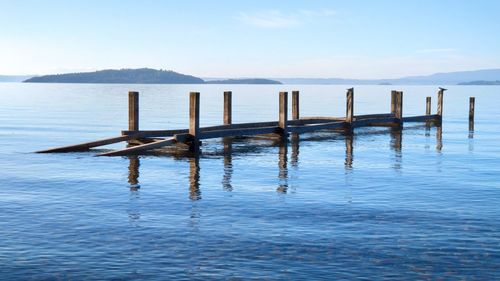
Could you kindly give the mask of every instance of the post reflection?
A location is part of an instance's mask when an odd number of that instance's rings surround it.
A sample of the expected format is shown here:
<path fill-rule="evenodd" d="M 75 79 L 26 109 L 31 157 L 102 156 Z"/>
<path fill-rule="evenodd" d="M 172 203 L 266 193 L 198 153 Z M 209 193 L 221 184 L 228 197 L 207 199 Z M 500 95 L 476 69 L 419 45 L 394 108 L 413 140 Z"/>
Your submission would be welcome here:
<path fill-rule="evenodd" d="M 348 169 L 352 169 L 353 161 L 353 143 L 354 137 L 353 133 L 349 133 L 345 134 L 345 149 L 346 147 L 345 156 L 345 168 Z"/>
<path fill-rule="evenodd" d="M 232 148 L 233 142 L 232 138 L 225 138 L 223 139 L 224 151 L 224 172 L 222 182 L 223 189 L 227 191 L 232 191 L 233 189 L 231 182 L 233 170 L 232 161 Z"/>
<path fill-rule="evenodd" d="M 294 168 L 298 168 L 300 162 L 299 155 L 300 141 L 331 141 L 331 136 L 317 136 L 313 138 L 306 136 L 301 138 L 298 134 L 292 134 L 289 141 L 278 141 L 279 148 L 278 157 L 278 186 L 275 191 L 280 194 L 285 194 L 290 192 L 290 173 L 288 165 L 288 148 L 289 142 L 291 148 L 290 163 Z M 233 145 L 237 141 L 242 141 L 229 138 L 223 139 L 223 168 L 221 175 L 221 185 L 225 191 L 233 191 L 233 174 L 234 170 L 233 161 L 233 154 L 244 154 L 250 152 L 254 153 L 264 149 L 268 149 L 268 145 L 244 143 L 242 147 Z M 137 156 L 129 156 L 128 175 L 127 181 L 131 194 L 131 202 L 129 212 L 130 219 L 136 219 L 140 217 L 138 209 L 133 206 L 138 202 L 140 185 L 139 181 L 140 171 L 140 158 Z M 200 155 L 188 154 L 189 174 L 189 200 L 196 201 L 202 199 L 202 194 L 200 186 Z M 393 127 L 390 130 L 390 147 L 394 152 L 393 163 L 392 167 L 397 170 L 402 169 L 402 146 L 403 132 L 401 128 Z M 352 170 L 354 166 L 354 134 L 348 133 L 343 135 L 345 142 L 345 155 L 344 164 L 347 171 Z M 436 149 L 439 153 L 443 147 L 442 138 L 442 126 L 436 126 Z M 428 139 L 430 128 L 421 126 L 413 129 L 420 129 L 425 128 L 425 135 Z M 298 169 L 292 169 L 291 171 L 298 171 Z M 380 134 L 380 131 L 373 133 Z M 371 134 L 365 132 L 361 134 Z M 425 145 L 427 150 L 428 144 Z"/>
<path fill-rule="evenodd" d="M 392 127 L 391 129 L 390 127 L 391 145 L 391 149 L 394 150 L 395 154 L 395 162 L 393 167 L 397 170 L 400 170 L 402 167 L 402 129 L 397 127 Z"/>
<path fill-rule="evenodd" d="M 299 149 L 300 135 L 296 133 L 292 133 L 291 138 L 291 160 L 290 162 L 293 167 L 297 167 L 298 165 Z"/>
<path fill-rule="evenodd" d="M 440 125 L 436 127 L 436 150 L 440 153 L 443 147 L 442 138 L 442 126 Z"/>
<path fill-rule="evenodd" d="M 474 137 L 474 122 L 473 120 L 469 120 L 469 132 L 468 137 L 469 139 L 473 139 Z"/>
<path fill-rule="evenodd" d="M 128 178 L 128 182 L 130 190 L 129 205 L 127 209 L 128 216 L 131 222 L 135 222 L 139 220 L 141 215 L 139 207 L 139 202 L 140 196 L 139 189 L 140 187 L 138 179 L 139 177 L 139 173 L 140 161 L 138 156 L 129 156 Z"/>
<path fill-rule="evenodd" d="M 199 157 L 200 156 L 196 155 L 189 159 L 189 199 L 195 201 L 200 200 L 201 198 L 200 183 L 199 184 L 200 178 L 200 174 Z"/>
<path fill-rule="evenodd" d="M 278 162 L 279 172 L 278 176 L 279 180 L 279 185 L 276 192 L 284 194 L 287 193 L 288 189 L 288 170 L 287 165 L 288 159 L 287 155 L 288 151 L 288 144 L 286 140 L 285 141 L 281 141 L 279 145 L 279 158 Z"/>

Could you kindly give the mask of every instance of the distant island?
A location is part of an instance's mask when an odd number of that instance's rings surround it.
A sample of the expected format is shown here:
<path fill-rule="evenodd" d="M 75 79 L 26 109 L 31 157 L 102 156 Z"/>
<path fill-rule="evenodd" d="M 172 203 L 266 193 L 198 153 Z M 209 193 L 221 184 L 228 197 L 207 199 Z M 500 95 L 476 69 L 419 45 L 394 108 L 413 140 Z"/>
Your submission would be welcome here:
<path fill-rule="evenodd" d="M 234 79 L 207 81 L 194 76 L 182 74 L 172 71 L 162 70 L 158 70 L 147 68 L 142 68 L 138 69 L 103 70 L 102 71 L 75 73 L 61 74 L 40 76 L 32 77 L 23 81 L 27 83 L 98 83 L 121 84 L 281 84 L 281 82 L 267 79 Z"/>
<path fill-rule="evenodd" d="M 26 83 L 112 83 L 135 84 L 202 84 L 206 82 L 199 78 L 193 76 L 181 74 L 173 71 L 159 70 L 144 68 L 139 69 L 104 70 L 94 72 L 74 73 L 39 76 L 25 80 Z"/>
<path fill-rule="evenodd" d="M 458 85 L 500 85 L 500 80 L 490 81 L 479 80 L 477 81 L 466 82 L 458 83 Z"/>
<path fill-rule="evenodd" d="M 281 82 L 273 80 L 267 79 L 228 79 L 224 80 L 219 80 L 205 81 L 206 84 L 282 84 Z"/>

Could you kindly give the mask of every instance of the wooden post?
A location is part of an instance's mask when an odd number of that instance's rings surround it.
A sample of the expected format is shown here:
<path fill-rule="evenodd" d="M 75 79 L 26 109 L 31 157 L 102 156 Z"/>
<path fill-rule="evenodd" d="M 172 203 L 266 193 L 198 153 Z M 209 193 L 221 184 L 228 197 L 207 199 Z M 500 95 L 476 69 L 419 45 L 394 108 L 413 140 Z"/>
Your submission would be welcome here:
<path fill-rule="evenodd" d="M 346 122 L 352 125 L 354 113 L 354 88 L 351 88 L 347 90 L 346 97 Z"/>
<path fill-rule="evenodd" d="M 431 97 L 426 97 L 426 115 L 431 115 Z"/>
<path fill-rule="evenodd" d="M 189 126 L 189 133 L 192 137 L 191 150 L 194 152 L 198 152 L 199 148 L 199 138 L 198 140 L 200 130 L 199 129 L 200 106 L 200 93 L 198 92 L 191 92 L 190 95 L 190 100 L 189 115 L 190 119 Z"/>
<path fill-rule="evenodd" d="M 292 91 L 292 120 L 298 120 L 300 116 L 299 113 L 299 91 Z"/>
<path fill-rule="evenodd" d="M 139 129 L 139 92 L 131 91 L 129 93 L 129 131 L 138 131 Z"/>
<path fill-rule="evenodd" d="M 224 125 L 228 125 L 232 123 L 232 92 L 230 91 L 225 91 L 224 94 L 224 110 L 223 123 Z"/>
<path fill-rule="evenodd" d="M 393 90 L 391 92 L 391 113 L 394 114 L 396 113 L 396 99 L 397 91 Z"/>
<path fill-rule="evenodd" d="M 399 119 L 399 123 L 402 123 L 403 113 L 403 92 L 401 91 L 397 91 L 395 95 L 395 102 L 396 100 L 395 109 L 395 118 Z"/>
<path fill-rule="evenodd" d="M 443 112 L 443 96 L 445 90 L 447 90 L 443 88 L 439 88 L 438 95 L 437 111 L 437 115 L 441 118 L 442 118 Z"/>
<path fill-rule="evenodd" d="M 469 104 L 469 121 L 473 122 L 474 120 L 475 103 L 475 97 L 470 97 Z"/>
<path fill-rule="evenodd" d="M 287 116 L 288 110 L 288 92 L 280 92 L 279 95 L 279 127 L 280 127 L 282 131 L 282 135 L 285 139 L 287 136 L 288 131 L 287 133 L 288 114 Z"/>

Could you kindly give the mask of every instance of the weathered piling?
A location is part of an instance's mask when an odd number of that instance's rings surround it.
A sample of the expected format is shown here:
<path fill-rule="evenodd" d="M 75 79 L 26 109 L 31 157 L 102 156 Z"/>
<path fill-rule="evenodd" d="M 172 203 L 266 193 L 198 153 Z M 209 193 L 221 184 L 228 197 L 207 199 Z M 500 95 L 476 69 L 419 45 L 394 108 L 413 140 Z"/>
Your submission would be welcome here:
<path fill-rule="evenodd" d="M 347 88 L 346 99 L 346 122 L 351 126 L 353 121 L 354 113 L 354 88 L 349 88 L 348 90 Z"/>
<path fill-rule="evenodd" d="M 396 91 L 395 98 L 395 117 L 398 121 L 399 125 L 402 125 L 403 123 L 403 92 L 401 91 Z"/>
<path fill-rule="evenodd" d="M 474 131 L 474 124 L 475 106 L 475 97 L 470 97 L 469 102 L 469 131 Z"/>
<path fill-rule="evenodd" d="M 225 91 L 224 94 L 224 108 L 223 123 L 224 125 L 228 125 L 232 123 L 232 92 L 230 91 Z"/>
<path fill-rule="evenodd" d="M 130 131 L 138 131 L 139 129 L 139 92 L 131 91 L 129 93 L 129 113 L 128 117 L 129 121 L 129 126 L 128 126 Z"/>
<path fill-rule="evenodd" d="M 299 91 L 292 91 L 292 120 L 297 120 L 300 118 L 299 109 Z"/>
<path fill-rule="evenodd" d="M 278 125 L 280 129 L 282 137 L 286 138 L 288 133 L 287 126 L 288 128 L 287 122 L 288 124 L 288 92 L 280 92 L 279 95 L 279 120 Z"/>
<path fill-rule="evenodd" d="M 190 117 L 189 126 L 189 133 L 192 139 L 190 146 L 190 150 L 194 152 L 199 152 L 199 144 L 200 126 L 199 128 L 200 120 L 200 92 L 191 92 L 190 94 L 189 117 Z"/>
<path fill-rule="evenodd" d="M 447 89 L 441 88 L 439 88 L 438 95 L 437 110 L 437 114 L 441 122 L 442 119 L 443 111 L 443 99 L 444 91 L 448 90 Z"/>
<path fill-rule="evenodd" d="M 431 97 L 426 97 L 426 115 L 431 115 Z"/>
<path fill-rule="evenodd" d="M 391 113 L 394 114 L 396 113 L 396 99 L 397 91 L 393 90 L 391 92 Z"/>

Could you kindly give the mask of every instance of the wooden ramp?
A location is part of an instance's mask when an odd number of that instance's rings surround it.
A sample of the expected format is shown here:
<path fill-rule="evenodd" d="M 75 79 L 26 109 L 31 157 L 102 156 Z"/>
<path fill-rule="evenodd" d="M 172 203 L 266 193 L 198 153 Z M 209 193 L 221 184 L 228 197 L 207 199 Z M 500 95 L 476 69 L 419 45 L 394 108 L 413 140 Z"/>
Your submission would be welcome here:
<path fill-rule="evenodd" d="M 275 135 L 287 140 L 289 133 L 297 134 L 314 132 L 324 130 L 339 130 L 352 133 L 355 128 L 371 126 L 380 126 L 401 127 L 406 122 L 424 122 L 429 125 L 440 124 L 442 119 L 443 99 L 444 89 L 440 88 L 438 94 L 437 114 L 431 114 L 430 97 L 426 98 L 426 115 L 419 116 L 403 117 L 403 92 L 397 91 L 391 91 L 391 113 L 360 115 L 354 115 L 354 88 L 349 88 L 346 95 L 346 117 L 299 117 L 299 91 L 292 91 L 292 119 L 288 120 L 288 92 L 279 92 L 279 121 L 232 124 L 232 92 L 224 92 L 224 108 L 223 125 L 212 126 L 200 128 L 200 92 L 190 92 L 189 129 L 163 130 L 139 130 L 139 123 L 138 92 L 129 92 L 129 129 L 123 132 L 120 136 L 72 145 L 37 151 L 39 153 L 49 153 L 87 151 L 93 148 L 121 142 L 129 142 L 128 147 L 99 154 L 96 156 L 124 156 L 138 154 L 157 149 L 179 144 L 187 144 L 193 152 L 199 152 L 200 140 L 207 139 L 244 136 Z"/>

